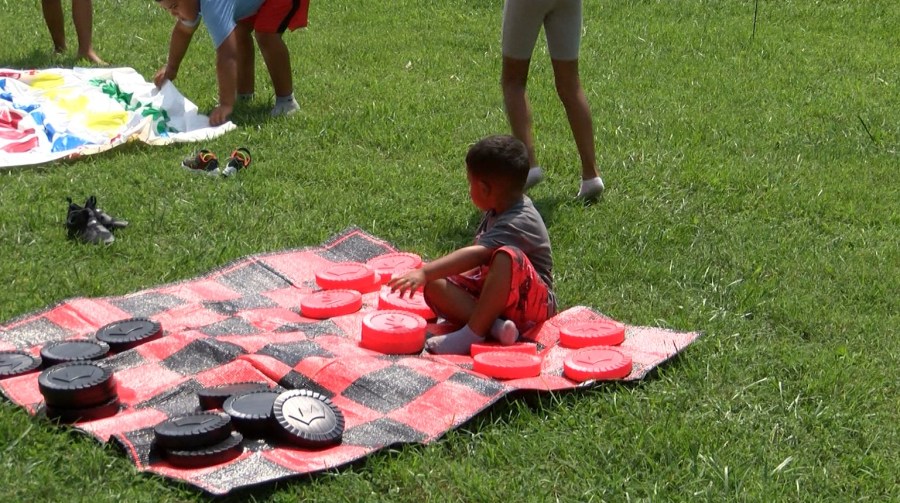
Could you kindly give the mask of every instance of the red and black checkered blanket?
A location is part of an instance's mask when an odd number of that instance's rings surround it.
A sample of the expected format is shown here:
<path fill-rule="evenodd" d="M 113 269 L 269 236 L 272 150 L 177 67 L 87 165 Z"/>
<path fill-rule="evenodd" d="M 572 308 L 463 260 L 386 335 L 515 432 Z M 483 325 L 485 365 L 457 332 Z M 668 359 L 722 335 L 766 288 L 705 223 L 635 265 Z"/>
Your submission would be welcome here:
<path fill-rule="evenodd" d="M 394 444 L 428 443 L 461 425 L 511 391 L 544 391 L 570 389 L 591 384 L 573 382 L 563 376 L 563 360 L 571 350 L 559 346 L 559 327 L 569 322 L 602 317 L 587 307 L 571 308 L 557 315 L 530 334 L 543 357 L 542 373 L 534 378 L 499 381 L 472 371 L 472 359 L 466 356 L 391 356 L 359 348 L 362 318 L 377 307 L 378 292 L 366 294 L 361 312 L 324 320 L 307 319 L 300 314 L 300 297 L 317 289 L 314 272 L 336 262 L 363 262 L 396 248 L 358 229 L 348 229 L 319 246 L 246 257 L 195 279 L 157 287 L 119 297 L 71 299 L 0 325 L 0 350 L 23 349 L 37 355 L 45 342 L 92 337 L 101 326 L 130 317 L 147 317 L 161 324 L 166 336 L 97 362 L 115 373 L 122 410 L 113 417 L 75 424 L 100 441 L 120 443 L 138 469 L 186 482 L 214 494 L 225 494 L 233 489 L 326 470 L 346 464 Z M 197 411 L 197 391 L 204 387 L 248 381 L 266 382 L 288 389 L 308 388 L 329 397 L 345 415 L 346 425 L 341 445 L 314 452 L 263 440 L 245 440 L 243 454 L 228 463 L 196 469 L 177 468 L 167 463 L 153 448 L 153 426 L 170 417 Z M 639 380 L 656 366 L 677 354 L 700 336 L 697 332 L 681 333 L 655 328 L 627 326 L 622 351 L 633 357 L 633 370 L 626 380 Z M 0 380 L 0 392 L 33 415 L 42 415 L 45 404 L 38 388 L 38 373 Z"/>

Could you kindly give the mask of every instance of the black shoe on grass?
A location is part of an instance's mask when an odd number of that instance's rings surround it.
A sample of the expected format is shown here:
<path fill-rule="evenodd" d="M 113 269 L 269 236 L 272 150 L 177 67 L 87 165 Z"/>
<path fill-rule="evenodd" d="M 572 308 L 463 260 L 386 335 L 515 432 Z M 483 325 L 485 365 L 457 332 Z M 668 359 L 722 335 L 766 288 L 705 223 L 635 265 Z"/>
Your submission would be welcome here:
<path fill-rule="evenodd" d="M 77 238 L 86 243 L 95 244 L 111 244 L 115 239 L 110 230 L 100 223 L 94 212 L 89 208 L 81 207 L 74 203 L 69 198 L 69 207 L 65 224 L 70 238 Z"/>
<path fill-rule="evenodd" d="M 101 209 L 96 207 L 96 197 L 92 195 L 86 201 L 84 207 L 92 211 L 99 222 L 105 227 L 111 231 L 127 227 L 129 223 L 128 221 L 114 217 L 106 213 Z"/>

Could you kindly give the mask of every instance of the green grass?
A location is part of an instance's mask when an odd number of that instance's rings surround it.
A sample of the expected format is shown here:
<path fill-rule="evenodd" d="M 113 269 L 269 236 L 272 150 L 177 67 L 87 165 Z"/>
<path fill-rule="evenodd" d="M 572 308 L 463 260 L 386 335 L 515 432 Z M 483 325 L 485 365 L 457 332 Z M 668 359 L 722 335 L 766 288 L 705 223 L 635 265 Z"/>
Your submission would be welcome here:
<path fill-rule="evenodd" d="M 591 103 L 607 196 L 601 204 L 585 207 L 570 201 L 577 189 L 577 158 L 543 47 L 536 51 L 530 90 L 535 115 L 538 156 L 549 177 L 532 192 L 552 234 L 558 295 L 565 306 L 588 305 L 630 324 L 704 331 L 704 337 L 680 358 L 636 386 L 608 385 L 590 391 L 505 402 L 432 445 L 382 451 L 343 471 L 240 492 L 237 500 L 669 501 L 674 500 L 835 501 L 900 499 L 897 419 L 900 234 L 900 121 L 899 4 L 893 0 L 761 1 L 753 35 L 754 1 L 652 1 L 586 2 L 581 74 Z M 257 99 L 234 115 L 241 128 L 207 144 L 223 156 L 239 144 L 254 149 L 255 165 L 232 181 L 189 178 L 176 165 L 194 146 L 149 147 L 133 145 L 80 161 L 0 172 L 0 321 L 73 297 L 117 295 L 197 275 L 244 255 L 314 244 L 352 224 L 430 259 L 468 242 L 477 215 L 468 200 L 462 161 L 468 144 L 487 134 L 507 131 L 498 82 L 500 2 L 454 0 L 443 2 L 329 0 L 312 4 L 310 28 L 288 35 L 301 113 L 287 120 L 268 120 L 272 92 L 260 57 L 257 62 Z M 125 457 L 86 438 L 51 427 L 5 402 L 0 407 L 0 501 L 191 501 L 204 498 L 193 490 L 134 470 Z M 95 2 L 95 45 L 102 58 L 150 76 L 163 62 L 172 20 L 152 2 Z M 4 22 L 0 67 L 72 66 L 71 56 L 54 57 L 36 3 L 3 1 Z M 132 222 L 111 247 L 84 246 L 64 239 L 65 196 L 81 199 L 96 193 L 103 208 Z M 201 30 L 183 65 L 177 87 L 204 110 L 215 104 L 212 44 Z"/>

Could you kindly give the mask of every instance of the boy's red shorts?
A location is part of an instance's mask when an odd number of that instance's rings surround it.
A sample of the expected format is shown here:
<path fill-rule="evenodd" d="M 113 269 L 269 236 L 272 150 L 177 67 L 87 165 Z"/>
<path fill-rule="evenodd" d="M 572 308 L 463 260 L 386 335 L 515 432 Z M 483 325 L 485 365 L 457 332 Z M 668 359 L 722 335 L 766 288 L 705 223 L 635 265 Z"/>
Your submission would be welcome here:
<path fill-rule="evenodd" d="M 241 19 L 241 23 L 250 23 L 255 31 L 263 33 L 284 33 L 287 29 L 294 30 L 308 26 L 308 16 L 309 0 L 265 0 L 255 15 Z"/>
<path fill-rule="evenodd" d="M 519 248 L 505 246 L 494 250 L 491 261 L 497 253 L 506 253 L 512 258 L 511 286 L 502 317 L 514 322 L 521 333 L 526 332 L 538 323 L 542 322 L 554 315 L 556 310 L 555 300 L 551 294 L 547 286 L 536 271 L 528 258 Z M 480 296 L 489 266 L 482 266 L 465 273 L 446 277 L 447 281 L 464 290 L 475 298 Z"/>

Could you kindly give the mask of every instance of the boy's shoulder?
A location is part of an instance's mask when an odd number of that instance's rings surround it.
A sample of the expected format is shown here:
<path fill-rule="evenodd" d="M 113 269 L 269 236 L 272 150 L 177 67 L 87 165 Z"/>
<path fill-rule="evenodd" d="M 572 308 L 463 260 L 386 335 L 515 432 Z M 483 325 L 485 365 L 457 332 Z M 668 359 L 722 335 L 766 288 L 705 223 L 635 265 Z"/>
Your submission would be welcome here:
<path fill-rule="evenodd" d="M 540 234 L 546 233 L 546 226 L 540 213 L 534 205 L 532 201 L 527 196 L 523 196 L 522 200 L 498 214 L 491 210 L 484 213 L 480 230 L 482 231 L 495 228 L 500 229 L 508 227 L 515 229 L 523 229 Z"/>

